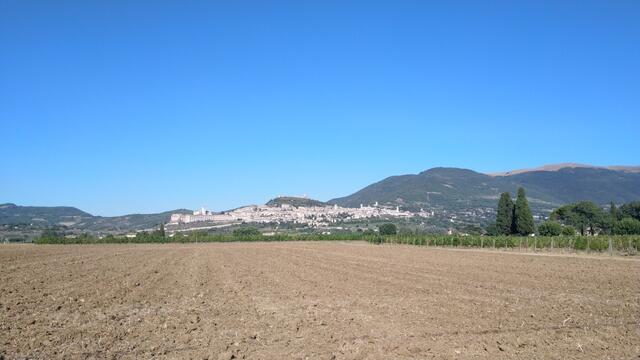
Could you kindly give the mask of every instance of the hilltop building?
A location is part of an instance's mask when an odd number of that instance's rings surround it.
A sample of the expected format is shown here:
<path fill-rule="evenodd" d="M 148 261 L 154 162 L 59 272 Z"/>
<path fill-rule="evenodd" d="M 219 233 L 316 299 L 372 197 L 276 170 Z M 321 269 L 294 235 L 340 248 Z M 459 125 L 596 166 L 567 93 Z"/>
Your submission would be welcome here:
<path fill-rule="evenodd" d="M 430 217 L 433 213 L 426 212 L 414 213 L 407 211 L 401 211 L 399 207 L 391 208 L 378 206 L 376 202 L 376 206 L 366 206 L 362 203 L 359 208 L 344 208 L 337 205 L 317 206 L 295 206 L 288 204 L 283 204 L 275 206 L 265 205 L 255 205 L 242 207 L 228 212 L 214 213 L 203 208 L 190 214 L 171 214 L 170 224 L 184 224 L 198 222 L 206 222 L 229 223 L 235 222 L 256 223 L 288 223 L 303 224 L 313 227 L 323 227 L 335 222 L 383 217 L 390 217 L 407 218 L 415 216 Z"/>

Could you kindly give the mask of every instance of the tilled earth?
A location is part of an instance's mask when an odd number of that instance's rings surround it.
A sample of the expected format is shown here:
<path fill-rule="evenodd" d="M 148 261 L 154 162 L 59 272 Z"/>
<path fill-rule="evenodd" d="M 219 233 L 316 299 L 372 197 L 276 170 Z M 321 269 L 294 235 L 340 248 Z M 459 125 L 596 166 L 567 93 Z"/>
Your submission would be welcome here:
<path fill-rule="evenodd" d="M 62 246 L 0 245 L 0 352 L 6 359 L 143 359 L 154 358 L 203 359 L 500 359 L 640 359 L 640 261 L 634 259 L 576 256 L 542 256 L 482 251 L 461 251 L 408 246 L 379 246 L 360 243 L 312 242 L 270 243 Z"/>

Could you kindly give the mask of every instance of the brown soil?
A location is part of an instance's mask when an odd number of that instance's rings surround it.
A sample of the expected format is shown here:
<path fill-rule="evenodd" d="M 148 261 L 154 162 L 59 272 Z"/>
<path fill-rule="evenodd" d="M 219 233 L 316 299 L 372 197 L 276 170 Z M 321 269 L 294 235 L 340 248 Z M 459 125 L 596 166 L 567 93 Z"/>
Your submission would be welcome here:
<path fill-rule="evenodd" d="M 67 359 L 175 358 L 184 359 L 468 359 L 472 358 L 499 359 L 640 359 L 640 261 L 574 256 L 537 256 L 479 251 L 458 251 L 408 246 L 378 246 L 361 243 L 275 243 L 62 246 L 0 245 L 0 351 L 6 358 Z"/>

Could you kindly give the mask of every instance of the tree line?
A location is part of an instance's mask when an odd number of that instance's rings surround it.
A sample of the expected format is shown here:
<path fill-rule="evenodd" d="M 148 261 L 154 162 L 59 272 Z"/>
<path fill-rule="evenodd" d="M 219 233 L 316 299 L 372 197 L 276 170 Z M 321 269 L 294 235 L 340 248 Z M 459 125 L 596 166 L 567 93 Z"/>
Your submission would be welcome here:
<path fill-rule="evenodd" d="M 537 229 L 526 196 L 524 188 L 519 188 L 515 204 L 508 192 L 502 193 L 499 200 L 496 218 L 496 222 L 489 227 L 487 231 L 489 235 L 511 235 L 526 236 L 537 233 L 542 236 L 574 235 L 577 233 L 582 236 L 599 234 L 614 235 L 633 235 L 640 234 L 640 200 L 618 206 L 612 201 L 607 211 L 591 201 L 582 201 L 562 206 L 554 210 L 550 215 L 548 220 L 540 224 Z"/>
<path fill-rule="evenodd" d="M 568 226 L 574 227 L 580 235 L 594 235 L 598 234 L 615 235 L 631 235 L 640 234 L 640 201 L 631 202 L 623 205 L 618 208 L 612 201 L 607 211 L 591 201 L 582 201 L 572 204 L 565 205 L 553 211 L 550 216 L 549 220 L 540 225 L 545 232 L 545 235 L 557 235 L 558 229 Z"/>
<path fill-rule="evenodd" d="M 213 242 L 236 242 L 241 241 L 245 242 L 258 241 L 266 242 L 283 241 L 327 241 L 331 240 L 342 241 L 358 240 L 363 241 L 367 241 L 375 234 L 361 233 L 352 233 L 320 234 L 316 233 L 306 234 L 280 233 L 282 234 L 266 235 L 262 234 L 258 229 L 249 227 L 237 229 L 230 233 L 218 234 L 213 234 L 202 231 L 194 231 L 169 235 L 163 234 L 163 232 L 158 230 L 150 232 L 138 232 L 134 237 L 108 235 L 106 236 L 98 236 L 86 233 L 82 234 L 69 236 L 61 232 L 49 230 L 44 231 L 41 236 L 35 239 L 35 244 L 97 244 L 120 243 L 190 243 Z"/>

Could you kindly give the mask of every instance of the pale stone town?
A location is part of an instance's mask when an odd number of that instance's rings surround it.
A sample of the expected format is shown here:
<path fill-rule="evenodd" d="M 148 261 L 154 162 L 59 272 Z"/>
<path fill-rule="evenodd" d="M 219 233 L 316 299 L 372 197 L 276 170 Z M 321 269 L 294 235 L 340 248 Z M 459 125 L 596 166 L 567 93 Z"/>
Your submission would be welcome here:
<path fill-rule="evenodd" d="M 322 227 L 334 223 L 345 221 L 385 217 L 406 218 L 417 216 L 427 218 L 434 215 L 433 211 L 408 212 L 400 210 L 398 206 L 394 208 L 379 206 L 377 203 L 371 206 L 362 205 L 357 208 L 346 208 L 335 205 L 331 206 L 296 206 L 285 204 L 275 206 L 265 205 L 252 205 L 224 212 L 214 213 L 204 208 L 195 211 L 191 214 L 172 214 L 169 225 L 175 225 L 202 222 L 225 224 L 236 222 L 253 223 L 287 223 L 302 224 L 312 227 Z"/>

